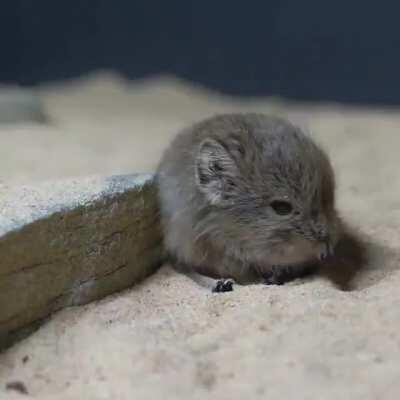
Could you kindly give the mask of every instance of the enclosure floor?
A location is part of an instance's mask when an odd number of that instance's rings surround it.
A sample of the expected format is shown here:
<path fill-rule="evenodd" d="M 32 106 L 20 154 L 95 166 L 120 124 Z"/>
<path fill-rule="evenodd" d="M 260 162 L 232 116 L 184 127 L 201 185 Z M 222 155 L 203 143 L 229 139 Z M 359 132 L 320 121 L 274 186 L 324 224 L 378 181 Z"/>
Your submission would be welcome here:
<path fill-rule="evenodd" d="M 0 128 L 1 155 L 0 162 L 0 180 L 11 183 L 75 175 L 152 171 L 161 152 L 178 128 L 203 117 L 222 111 L 262 111 L 282 115 L 310 130 L 314 136 L 329 152 L 338 175 L 338 208 L 343 216 L 371 238 L 372 264 L 357 278 L 354 291 L 342 291 L 321 276 L 278 287 L 254 286 L 238 287 L 231 293 L 214 294 L 164 265 L 158 273 L 132 289 L 86 306 L 64 310 L 56 314 L 35 333 L 0 355 L 0 398 L 71 399 L 276 399 L 398 399 L 400 392 L 399 368 L 400 362 L 400 199 L 399 159 L 400 139 L 400 114 L 398 110 L 348 109 L 326 104 L 317 106 L 291 103 L 268 99 L 242 101 L 221 97 L 171 79 L 159 79 L 133 84 L 111 75 L 100 75 L 88 79 L 38 90 L 52 118 L 50 126 L 22 124 Z M 6 384 L 13 381 L 23 381 L 29 394 L 25 397 L 5 390 Z"/>

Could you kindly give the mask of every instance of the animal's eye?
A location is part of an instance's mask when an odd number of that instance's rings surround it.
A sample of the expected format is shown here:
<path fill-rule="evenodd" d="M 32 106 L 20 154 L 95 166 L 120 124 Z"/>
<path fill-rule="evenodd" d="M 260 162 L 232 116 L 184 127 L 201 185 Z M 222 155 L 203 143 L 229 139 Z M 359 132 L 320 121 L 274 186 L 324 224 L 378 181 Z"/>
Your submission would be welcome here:
<path fill-rule="evenodd" d="M 270 205 L 275 212 L 279 215 L 288 215 L 292 212 L 293 208 L 291 204 L 289 202 L 281 200 L 275 200 L 271 202 Z"/>

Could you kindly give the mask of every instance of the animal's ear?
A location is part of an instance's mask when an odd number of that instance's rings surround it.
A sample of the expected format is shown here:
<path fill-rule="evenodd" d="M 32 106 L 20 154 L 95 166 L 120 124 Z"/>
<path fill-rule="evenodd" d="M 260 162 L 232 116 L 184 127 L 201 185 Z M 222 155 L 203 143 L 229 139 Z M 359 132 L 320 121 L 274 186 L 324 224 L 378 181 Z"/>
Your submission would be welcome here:
<path fill-rule="evenodd" d="M 212 139 L 206 139 L 200 144 L 195 163 L 196 183 L 200 191 L 204 193 L 209 201 L 214 205 L 223 204 L 229 201 L 237 188 L 235 183 L 238 179 L 239 170 L 235 161 L 227 149 L 217 141 Z"/>

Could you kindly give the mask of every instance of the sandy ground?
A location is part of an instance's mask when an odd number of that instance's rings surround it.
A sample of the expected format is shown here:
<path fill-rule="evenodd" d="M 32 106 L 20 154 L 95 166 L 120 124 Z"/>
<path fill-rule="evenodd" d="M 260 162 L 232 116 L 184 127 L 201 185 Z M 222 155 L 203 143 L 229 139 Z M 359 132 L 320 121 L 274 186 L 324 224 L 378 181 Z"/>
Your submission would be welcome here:
<path fill-rule="evenodd" d="M 322 106 L 291 104 L 275 99 L 240 101 L 221 97 L 171 79 L 158 79 L 133 84 L 111 75 L 100 75 L 64 85 L 42 88 L 39 92 L 52 119 L 51 126 L 23 124 L 0 127 L 1 152 L 0 179 L 11 183 L 65 176 L 98 173 L 107 174 L 152 170 L 162 150 L 178 128 L 197 119 L 222 111 L 245 110 L 270 112 L 288 117 L 308 129 L 330 154 L 338 176 L 338 207 L 345 218 L 372 238 L 370 264 L 358 278 L 353 291 L 342 291 L 320 276 L 279 287 L 251 286 L 235 288 L 234 293 L 214 294 L 165 266 L 155 275 L 136 287 L 93 304 L 61 311 L 35 333 L 0 356 L 0 399 L 26 398 L 49 399 L 302 399 L 400 399 L 400 249 L 400 181 L 399 176 L 400 114 L 397 110 L 350 109 L 327 104 Z M 24 382 L 28 396 L 5 390 L 6 384 L 13 381 Z"/>

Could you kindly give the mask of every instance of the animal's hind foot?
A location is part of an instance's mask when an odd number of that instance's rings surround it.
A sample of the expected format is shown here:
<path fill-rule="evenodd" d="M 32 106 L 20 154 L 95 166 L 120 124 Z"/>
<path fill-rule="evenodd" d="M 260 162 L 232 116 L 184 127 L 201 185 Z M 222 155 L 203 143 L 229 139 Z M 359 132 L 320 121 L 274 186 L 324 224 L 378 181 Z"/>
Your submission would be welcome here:
<path fill-rule="evenodd" d="M 222 279 L 217 281 L 215 286 L 212 290 L 213 293 L 220 293 L 233 291 L 233 287 L 234 281 L 233 279 Z"/>

